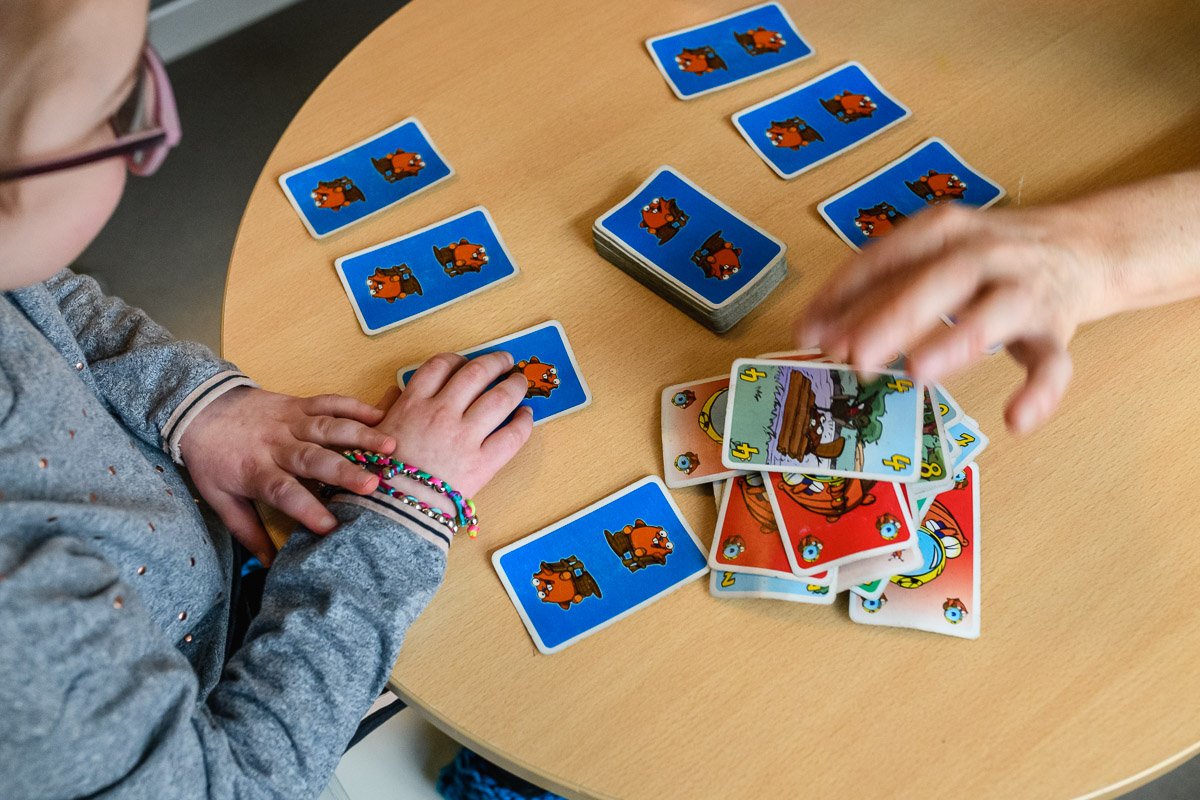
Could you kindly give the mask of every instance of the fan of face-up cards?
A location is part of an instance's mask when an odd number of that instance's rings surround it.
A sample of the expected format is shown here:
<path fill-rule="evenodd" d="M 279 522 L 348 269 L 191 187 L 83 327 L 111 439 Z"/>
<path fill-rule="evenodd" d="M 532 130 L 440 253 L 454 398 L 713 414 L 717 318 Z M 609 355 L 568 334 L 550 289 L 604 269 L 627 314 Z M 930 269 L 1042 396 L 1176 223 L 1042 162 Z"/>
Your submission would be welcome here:
<path fill-rule="evenodd" d="M 786 245 L 712 196 L 670 166 L 662 166 L 632 194 L 593 223 L 593 238 L 596 252 L 702 324 L 717 332 L 727 331 L 768 295 L 787 273 Z"/>

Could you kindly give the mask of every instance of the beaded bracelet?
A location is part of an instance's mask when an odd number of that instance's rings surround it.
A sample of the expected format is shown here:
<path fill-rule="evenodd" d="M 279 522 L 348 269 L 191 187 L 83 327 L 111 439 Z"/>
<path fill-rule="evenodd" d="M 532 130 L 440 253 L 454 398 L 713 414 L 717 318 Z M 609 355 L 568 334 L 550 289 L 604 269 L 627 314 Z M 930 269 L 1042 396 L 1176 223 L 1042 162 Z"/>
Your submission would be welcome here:
<path fill-rule="evenodd" d="M 366 469 L 370 466 L 378 467 L 380 480 L 378 490 L 411 506 L 417 508 L 430 517 L 449 527 L 455 534 L 460 526 L 465 526 L 471 539 L 476 538 L 479 530 L 475 504 L 472 500 L 465 498 L 443 481 L 411 465 L 405 464 L 379 453 L 355 449 L 344 451 L 342 456 Z M 386 482 L 397 475 L 415 480 L 450 498 L 457 511 L 457 521 L 411 496 L 403 494 Z"/>

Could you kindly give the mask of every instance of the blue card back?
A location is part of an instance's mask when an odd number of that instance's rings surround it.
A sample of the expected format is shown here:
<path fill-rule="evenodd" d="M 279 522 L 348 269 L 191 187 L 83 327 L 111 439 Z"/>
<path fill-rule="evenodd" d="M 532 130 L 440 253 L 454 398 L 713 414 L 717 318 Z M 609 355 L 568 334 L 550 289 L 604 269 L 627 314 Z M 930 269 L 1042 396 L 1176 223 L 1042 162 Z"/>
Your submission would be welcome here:
<path fill-rule="evenodd" d="M 288 172 L 279 178 L 280 185 L 312 236 L 321 238 L 368 217 L 429 188 L 454 175 L 454 170 L 437 149 L 417 119 L 409 118 L 380 133 L 324 159 Z"/>
<path fill-rule="evenodd" d="M 492 557 L 494 567 L 539 650 L 549 655 L 633 612 L 708 571 L 706 554 L 658 477 L 651 475 L 550 527 L 496 551 Z M 664 534 L 672 547 L 665 548 Z"/>
<path fill-rule="evenodd" d="M 661 270 L 681 289 L 712 308 L 723 307 L 758 279 L 770 263 L 786 253 L 786 245 L 700 189 L 696 185 L 669 166 L 662 166 L 630 196 L 596 221 L 596 227 L 623 241 L 644 264 Z M 657 220 L 666 219 L 655 209 L 671 209 L 673 220 L 668 225 Z"/>
<path fill-rule="evenodd" d="M 478 206 L 422 229 L 337 259 L 335 266 L 364 332 L 370 335 L 392 328 L 514 277 L 519 271 L 487 210 Z"/>
<path fill-rule="evenodd" d="M 777 2 L 768 2 L 698 26 L 647 39 L 646 45 L 655 63 L 677 97 L 686 100 L 742 82 L 799 61 L 814 54 L 813 48 L 805 41 L 784 9 Z"/>
<path fill-rule="evenodd" d="M 591 401 L 591 393 L 580 371 L 573 351 L 560 322 L 550 321 L 458 353 L 470 359 L 489 353 L 502 350 L 511 353 L 517 363 L 515 367 L 524 371 L 531 387 L 528 396 L 520 405 L 530 407 L 533 413 L 533 424 L 537 425 L 589 405 Z M 419 365 L 398 370 L 397 379 L 401 388 L 405 388 Z"/>
<path fill-rule="evenodd" d="M 900 158 L 819 205 L 818 211 L 845 242 L 857 250 L 870 240 L 885 237 L 895 225 L 931 206 L 952 202 L 983 208 L 992 205 L 1004 196 L 1004 189 L 971 167 L 940 138 L 931 138 Z"/>
<path fill-rule="evenodd" d="M 867 70 L 857 62 L 849 62 L 802 85 L 736 113 L 732 119 L 741 134 L 762 159 L 782 178 L 790 179 L 879 134 L 910 116 L 911 111 L 887 93 Z"/>

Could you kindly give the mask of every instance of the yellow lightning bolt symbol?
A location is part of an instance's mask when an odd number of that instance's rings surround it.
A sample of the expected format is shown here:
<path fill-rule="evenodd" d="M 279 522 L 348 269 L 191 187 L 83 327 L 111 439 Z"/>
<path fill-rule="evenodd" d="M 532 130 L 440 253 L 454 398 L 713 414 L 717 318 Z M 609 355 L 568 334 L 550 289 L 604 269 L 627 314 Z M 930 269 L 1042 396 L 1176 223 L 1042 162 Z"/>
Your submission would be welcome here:
<path fill-rule="evenodd" d="M 741 380 L 749 382 L 755 382 L 760 378 L 766 377 L 766 373 L 750 366 L 739 375 Z"/>
<path fill-rule="evenodd" d="M 957 441 L 960 445 L 965 446 L 972 443 L 976 441 L 975 437 L 969 434 L 964 432 L 957 437 Z"/>
<path fill-rule="evenodd" d="M 898 392 L 903 393 L 913 388 L 913 382 L 910 380 L 902 378 L 897 378 L 887 384 L 887 387 L 892 389 Z"/>
<path fill-rule="evenodd" d="M 747 460 L 754 454 L 760 453 L 758 449 L 743 442 L 735 442 L 731 448 L 730 452 L 733 457 L 745 461 Z"/>
<path fill-rule="evenodd" d="M 884 459 L 882 463 L 897 472 L 899 472 L 906 468 L 912 461 L 907 457 L 899 454 L 895 454 L 890 459 Z"/>

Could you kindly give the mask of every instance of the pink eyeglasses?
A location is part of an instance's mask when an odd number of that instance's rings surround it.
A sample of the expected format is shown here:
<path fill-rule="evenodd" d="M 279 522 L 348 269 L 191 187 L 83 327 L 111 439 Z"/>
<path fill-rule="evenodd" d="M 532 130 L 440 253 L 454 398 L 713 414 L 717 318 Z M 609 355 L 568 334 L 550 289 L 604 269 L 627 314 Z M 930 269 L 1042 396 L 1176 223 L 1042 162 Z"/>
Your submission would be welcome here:
<path fill-rule="evenodd" d="M 124 157 L 129 171 L 135 175 L 146 176 L 153 174 L 163 162 L 169 150 L 180 142 L 181 130 L 173 93 L 163 63 L 148 43 L 144 49 L 137 79 L 130 95 L 108 122 L 117 138 L 111 144 L 71 156 L 56 158 L 13 169 L 0 169 L 0 182 L 9 181 L 72 168 L 119 156 Z"/>

